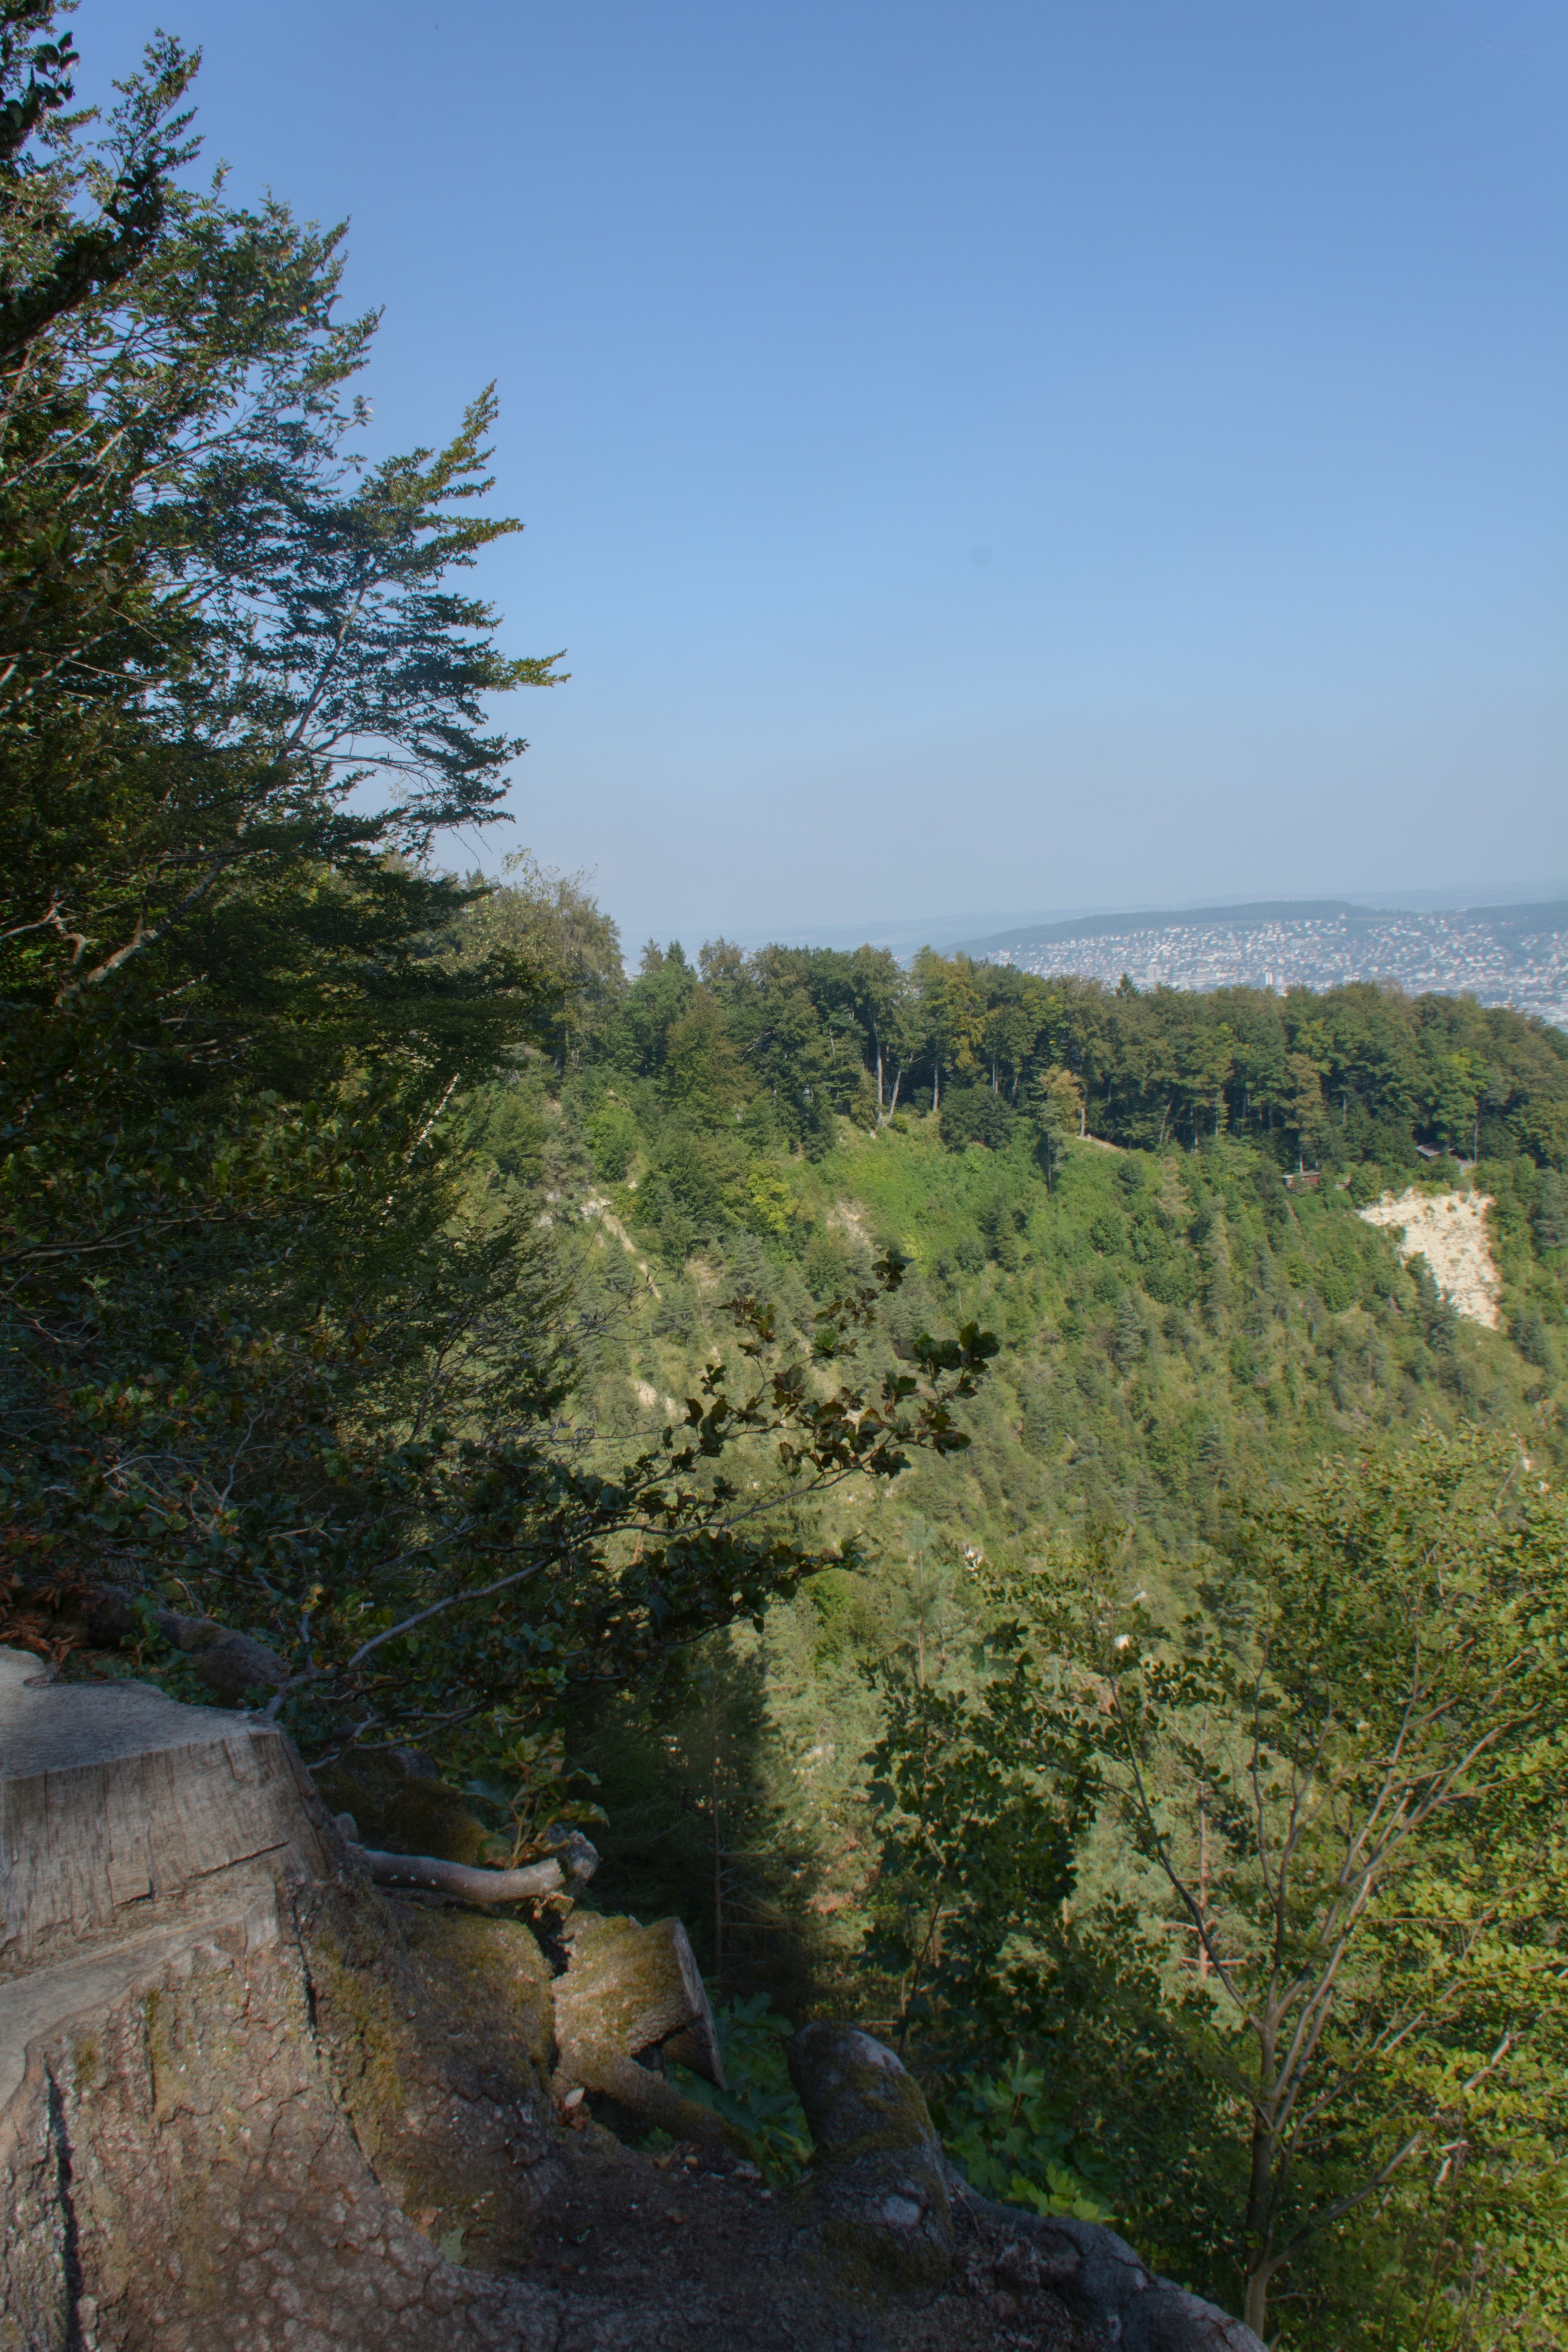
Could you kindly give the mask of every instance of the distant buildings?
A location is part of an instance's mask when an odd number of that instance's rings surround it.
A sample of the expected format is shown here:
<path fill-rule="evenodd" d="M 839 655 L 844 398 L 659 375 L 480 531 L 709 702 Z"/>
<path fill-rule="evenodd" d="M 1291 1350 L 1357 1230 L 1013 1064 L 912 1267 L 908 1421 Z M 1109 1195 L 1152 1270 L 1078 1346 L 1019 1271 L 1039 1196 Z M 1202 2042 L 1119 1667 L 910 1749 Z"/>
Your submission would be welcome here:
<path fill-rule="evenodd" d="M 1207 991 L 1238 984 L 1284 991 L 1301 985 L 1321 991 L 1353 981 L 1390 982 L 1409 994 L 1472 992 L 1482 1003 L 1509 1005 L 1568 1028 L 1568 903 L 1547 906 L 1427 913 L 1343 910 L 1292 916 L 1282 910 L 1262 919 L 1241 909 L 1230 920 L 1212 910 L 1185 921 L 1178 916 L 1102 918 L 1079 927 L 1052 926 L 1049 936 L 1023 935 L 1016 943 L 984 942 L 984 959 L 1044 975 L 1073 973 L 1116 984 L 1124 973 L 1141 989 L 1166 986 Z"/>

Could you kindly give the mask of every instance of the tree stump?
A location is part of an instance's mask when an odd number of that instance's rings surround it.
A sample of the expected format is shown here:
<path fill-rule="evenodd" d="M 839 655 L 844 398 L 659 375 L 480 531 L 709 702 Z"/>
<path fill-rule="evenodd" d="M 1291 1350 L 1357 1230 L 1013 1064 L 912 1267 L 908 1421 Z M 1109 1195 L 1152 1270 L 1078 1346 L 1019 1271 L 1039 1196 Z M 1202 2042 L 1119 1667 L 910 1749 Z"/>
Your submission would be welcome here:
<path fill-rule="evenodd" d="M 476 1919 L 485 1949 L 465 1963 L 465 2017 L 489 2046 L 471 2055 L 454 2046 L 454 2000 L 434 2000 L 430 1969 L 340 1838 L 287 1741 L 272 1727 L 241 1715 L 183 1706 L 138 1684 L 59 1685 L 28 1654 L 0 1649 L 0 2204 L 7 2214 L 0 2275 L 0 2347 L 6 2352 L 102 2352 L 157 2344 L 187 2352 L 256 2352 L 281 2343 L 422 2352 L 554 2342 L 537 2299 L 447 2260 L 434 2242 L 498 2212 L 517 2230 L 547 2192 L 558 2137 L 532 2056 L 517 1959 L 528 1931 Z M 519 2030 L 497 2056 L 514 2011 Z"/>

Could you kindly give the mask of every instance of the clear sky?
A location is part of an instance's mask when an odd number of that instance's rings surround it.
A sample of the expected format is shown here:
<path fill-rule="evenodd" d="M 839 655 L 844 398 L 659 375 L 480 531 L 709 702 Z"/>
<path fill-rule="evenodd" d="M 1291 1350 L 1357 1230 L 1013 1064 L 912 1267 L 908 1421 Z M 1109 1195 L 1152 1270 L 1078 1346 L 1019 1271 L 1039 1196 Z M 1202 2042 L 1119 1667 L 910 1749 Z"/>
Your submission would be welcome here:
<path fill-rule="evenodd" d="M 568 650 L 571 684 L 526 699 L 514 841 L 568 868 L 590 867 L 626 937 L 788 936 L 910 917 L 1548 881 L 1568 870 L 1568 11 L 1555 0 L 579 0 L 548 7 L 525 0 L 83 0 L 76 32 L 93 91 L 158 20 L 204 49 L 199 123 L 246 196 L 269 184 L 308 215 L 352 217 L 350 299 L 386 310 L 371 384 L 382 446 L 441 437 L 479 385 L 499 380 L 499 499 L 528 526 L 488 573 L 515 651 Z"/>

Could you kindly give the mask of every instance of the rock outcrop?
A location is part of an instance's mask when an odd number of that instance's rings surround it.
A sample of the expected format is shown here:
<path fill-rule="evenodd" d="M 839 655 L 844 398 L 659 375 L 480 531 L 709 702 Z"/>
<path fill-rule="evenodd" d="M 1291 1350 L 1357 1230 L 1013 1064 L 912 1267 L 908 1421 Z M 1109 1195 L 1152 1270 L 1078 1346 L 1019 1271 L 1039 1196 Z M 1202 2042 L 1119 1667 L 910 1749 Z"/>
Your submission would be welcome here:
<path fill-rule="evenodd" d="M 1396 1196 L 1391 1192 L 1358 1213 L 1364 1221 L 1395 1231 L 1402 1258 L 1425 1257 L 1436 1286 L 1458 1314 L 1492 1329 L 1499 1328 L 1500 1281 L 1487 1226 L 1487 1213 L 1493 1204 L 1490 1196 L 1469 1191 L 1452 1191 L 1434 1194 L 1410 1189 Z"/>
<path fill-rule="evenodd" d="M 788 2063 L 815 2145 L 808 2233 L 825 2250 L 899 2291 L 931 2290 L 946 2282 L 952 2266 L 956 2239 L 946 2162 L 921 2092 L 893 2051 L 863 2031 L 820 2022 L 804 2027 L 790 2044 Z"/>
<path fill-rule="evenodd" d="M 845 2270 L 907 2294 L 946 2284 L 956 2271 L 984 2274 L 1010 2301 L 1045 2292 L 1075 2312 L 1095 2340 L 1130 2352 L 1264 2352 L 1256 2335 L 1240 2322 L 1151 2273 L 1127 2243 L 1109 2229 L 1068 2217 L 1040 2218 L 977 2197 L 946 2158 L 920 2090 L 893 2051 L 862 2031 L 819 2022 L 804 2028 L 790 2043 L 789 2068 L 815 2142 L 809 2201 L 802 2204 L 803 2237 L 838 2254 Z"/>

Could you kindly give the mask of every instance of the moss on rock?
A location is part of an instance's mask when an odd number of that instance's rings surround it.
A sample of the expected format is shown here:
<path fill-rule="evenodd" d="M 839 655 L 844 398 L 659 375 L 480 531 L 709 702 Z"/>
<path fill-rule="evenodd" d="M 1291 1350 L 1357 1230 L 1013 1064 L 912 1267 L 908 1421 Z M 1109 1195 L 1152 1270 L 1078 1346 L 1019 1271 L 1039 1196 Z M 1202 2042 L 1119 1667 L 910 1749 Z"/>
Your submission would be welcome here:
<path fill-rule="evenodd" d="M 520 1924 L 386 1898 L 368 1889 L 318 1896 L 301 1923 L 315 2006 L 316 2033 L 366 2159 L 402 2211 L 434 2243 L 462 2242 L 465 2266 L 484 2269 L 510 2264 L 526 2253 L 539 2208 L 553 2188 L 559 2168 L 551 2103 L 543 2077 L 550 2057 L 549 1971 L 532 1935 Z"/>
<path fill-rule="evenodd" d="M 942 2287 L 951 2268 L 956 2236 L 942 2151 L 922 2094 L 892 2050 L 858 2029 L 819 2023 L 804 2028 L 789 2045 L 789 2070 L 815 2142 L 810 2178 L 810 2236 L 846 2289 L 862 2294 L 931 2294 Z"/>

